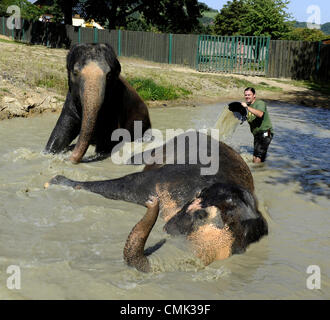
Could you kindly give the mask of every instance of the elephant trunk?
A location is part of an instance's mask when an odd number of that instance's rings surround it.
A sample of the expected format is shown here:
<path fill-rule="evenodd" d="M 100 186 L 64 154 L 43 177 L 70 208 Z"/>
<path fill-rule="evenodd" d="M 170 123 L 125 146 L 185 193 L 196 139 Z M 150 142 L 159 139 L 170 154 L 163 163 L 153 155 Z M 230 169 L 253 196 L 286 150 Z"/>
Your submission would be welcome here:
<path fill-rule="evenodd" d="M 145 244 L 150 233 L 157 219 L 159 211 L 158 200 L 155 205 L 149 206 L 147 202 L 148 209 L 146 213 L 142 219 L 138 222 L 132 230 L 127 239 L 124 249 L 124 259 L 128 265 L 134 267 L 138 270 L 144 272 L 151 272 L 151 267 L 149 261 L 145 255 L 144 250 Z"/>
<path fill-rule="evenodd" d="M 71 163 L 79 163 L 87 150 L 94 132 L 99 111 L 103 103 L 105 94 L 106 78 L 104 71 L 94 62 L 91 62 L 82 69 L 81 75 L 83 83 L 82 89 L 80 93 L 80 97 L 82 105 L 82 119 L 81 128 L 78 140 L 70 158 Z"/>

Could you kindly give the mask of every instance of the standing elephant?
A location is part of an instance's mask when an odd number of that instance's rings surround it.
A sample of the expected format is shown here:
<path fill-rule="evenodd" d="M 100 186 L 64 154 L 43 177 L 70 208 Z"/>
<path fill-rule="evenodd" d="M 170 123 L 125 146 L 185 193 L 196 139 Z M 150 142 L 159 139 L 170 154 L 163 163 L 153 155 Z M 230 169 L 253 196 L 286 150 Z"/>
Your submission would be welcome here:
<path fill-rule="evenodd" d="M 210 161 L 217 161 L 218 170 L 212 174 L 204 175 L 200 171 L 208 165 L 198 160 L 194 165 L 189 162 L 191 147 L 188 143 L 189 138 L 193 138 L 193 132 L 183 134 L 185 143 L 173 154 L 160 153 L 161 148 L 164 152 L 170 145 L 178 146 L 181 135 L 152 151 L 151 155 L 165 154 L 163 164 L 150 164 L 145 167 L 144 171 L 127 175 L 121 178 L 112 180 L 81 182 L 71 180 L 63 176 L 57 176 L 50 180 L 50 184 L 58 184 L 80 189 L 84 189 L 101 195 L 109 199 L 122 200 L 146 206 L 148 210 L 144 217 L 134 227 L 127 240 L 124 251 L 124 258 L 127 263 L 142 271 L 150 271 L 151 267 L 147 258 L 144 253 L 144 245 L 160 211 L 162 216 L 166 223 L 164 228 L 170 235 L 182 235 L 188 240 L 195 255 L 207 265 L 216 260 L 224 259 L 235 253 L 242 253 L 250 243 L 257 241 L 268 232 L 267 222 L 257 208 L 257 202 L 254 192 L 254 184 L 250 170 L 240 155 L 227 145 L 201 133 L 197 133 L 196 148 L 199 160 L 204 152 L 211 153 Z M 177 161 L 181 152 L 185 152 L 184 156 L 185 162 Z M 212 152 L 212 146 L 217 146 L 217 152 Z M 171 161 L 166 164 L 168 154 Z"/>
<path fill-rule="evenodd" d="M 80 163 L 90 144 L 96 145 L 96 154 L 102 156 L 110 154 L 112 149 L 118 142 L 111 141 L 111 133 L 118 128 L 127 129 L 133 138 L 134 127 L 134 121 L 142 121 L 142 130 L 143 134 L 151 125 L 147 107 L 134 88 L 130 86 L 126 80 L 120 76 L 121 66 L 112 47 L 107 44 L 79 44 L 72 47 L 67 56 L 67 66 L 69 90 L 60 116 L 45 148 L 45 153 L 58 153 L 66 150 L 72 141 L 79 135 L 78 140 L 74 148 L 70 159 L 72 163 Z M 143 137 L 134 137 L 135 140 Z"/>

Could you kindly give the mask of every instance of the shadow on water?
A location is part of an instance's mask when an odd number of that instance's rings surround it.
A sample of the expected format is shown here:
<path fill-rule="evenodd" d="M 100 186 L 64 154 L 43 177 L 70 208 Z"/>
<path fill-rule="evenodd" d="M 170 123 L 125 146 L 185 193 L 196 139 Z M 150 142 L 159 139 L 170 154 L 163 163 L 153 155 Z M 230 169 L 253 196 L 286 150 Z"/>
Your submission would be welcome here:
<path fill-rule="evenodd" d="M 330 142 L 329 120 L 330 110 L 311 109 L 303 107 L 287 108 L 281 106 L 272 108 L 276 113 L 280 111 L 280 119 L 278 123 L 275 123 L 275 135 L 269 149 L 269 154 L 268 167 L 280 170 L 285 174 L 280 177 L 270 177 L 266 183 L 277 183 L 286 184 L 292 182 L 298 182 L 302 189 L 297 193 L 309 193 L 313 195 L 324 196 L 330 198 L 329 190 L 330 184 L 330 164 L 329 159 L 330 155 L 329 140 Z"/>

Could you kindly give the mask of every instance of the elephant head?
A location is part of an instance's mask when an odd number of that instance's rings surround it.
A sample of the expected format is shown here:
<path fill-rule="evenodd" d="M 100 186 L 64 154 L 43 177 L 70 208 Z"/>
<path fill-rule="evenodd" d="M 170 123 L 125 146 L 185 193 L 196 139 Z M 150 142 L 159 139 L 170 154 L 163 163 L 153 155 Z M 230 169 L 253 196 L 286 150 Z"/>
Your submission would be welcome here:
<path fill-rule="evenodd" d="M 216 260 L 221 260 L 226 258 L 233 254 L 244 252 L 249 243 L 255 242 L 268 233 L 267 223 L 258 210 L 256 200 L 253 194 L 247 190 L 236 185 L 232 185 L 217 183 L 207 188 L 203 189 L 199 196 L 188 203 L 171 219 L 167 223 L 164 228 L 170 235 L 184 235 L 190 243 L 195 254 L 207 265 Z"/>
<path fill-rule="evenodd" d="M 247 190 L 236 186 L 217 183 L 204 189 L 196 198 L 185 204 L 183 208 L 168 221 L 163 229 L 168 233 L 175 236 L 184 236 L 190 244 L 195 255 L 202 260 L 205 266 L 216 260 L 220 260 L 228 258 L 231 254 L 244 252 L 249 243 L 257 241 L 264 235 L 268 233 L 267 223 L 258 210 L 255 197 Z M 146 256 L 144 254 L 144 245 L 157 217 L 156 210 L 149 208 L 145 216 L 135 227 L 130 234 L 126 243 L 124 253 L 124 257 L 128 264 L 142 271 L 150 271 L 150 266 Z M 157 203 L 152 207 L 157 209 Z"/>
<path fill-rule="evenodd" d="M 69 88 L 70 93 L 78 111 L 82 114 L 81 128 L 78 140 L 70 158 L 73 163 L 79 163 L 86 151 L 91 141 L 95 128 L 99 112 L 105 101 L 106 92 L 111 89 L 114 90 L 114 84 L 118 79 L 121 69 L 120 64 L 116 57 L 116 55 L 110 45 L 104 44 L 80 44 L 73 47 L 67 57 L 67 64 Z"/>

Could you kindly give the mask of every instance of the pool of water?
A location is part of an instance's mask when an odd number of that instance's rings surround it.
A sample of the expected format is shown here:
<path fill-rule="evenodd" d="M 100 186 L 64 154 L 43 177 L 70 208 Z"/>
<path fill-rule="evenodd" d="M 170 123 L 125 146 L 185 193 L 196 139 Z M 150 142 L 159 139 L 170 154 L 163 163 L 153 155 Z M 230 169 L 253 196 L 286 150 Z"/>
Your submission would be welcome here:
<path fill-rule="evenodd" d="M 106 199 L 98 195 L 54 185 L 45 190 L 43 184 L 58 173 L 77 180 L 91 180 L 115 178 L 141 170 L 142 166 L 117 165 L 110 160 L 73 165 L 67 160 L 68 154 L 54 156 L 41 154 L 59 114 L 49 114 L 27 119 L 15 119 L 0 121 L 0 299 L 206 299 L 210 300 L 231 299 L 330 299 L 330 211 L 329 186 L 330 182 L 329 111 L 282 104 L 270 104 L 269 109 L 275 132 L 274 138 L 270 146 L 266 163 L 262 165 L 255 165 L 251 162 L 253 139 L 247 123 L 238 126 L 233 135 L 225 141 L 239 152 L 250 167 L 254 177 L 259 206 L 269 225 L 269 235 L 257 243 L 251 244 L 245 254 L 235 255 L 224 261 L 217 261 L 206 267 L 188 252 L 178 239 L 167 236 L 162 230 L 163 222 L 158 220 L 147 242 L 147 246 L 166 238 L 166 244 L 153 254 L 150 259 L 157 271 L 149 274 L 143 274 L 125 264 L 122 253 L 127 236 L 134 225 L 145 214 L 145 208 L 134 204 Z M 150 109 L 153 127 L 163 131 L 167 128 L 197 129 L 213 127 L 225 104 L 216 104 L 208 106 Z M 9 290 L 6 285 L 9 275 L 6 271 L 9 265 L 19 266 L 21 273 L 21 289 Z M 307 288 L 308 277 L 307 268 L 312 265 L 319 266 L 321 273 L 321 288 L 313 290 Z"/>

